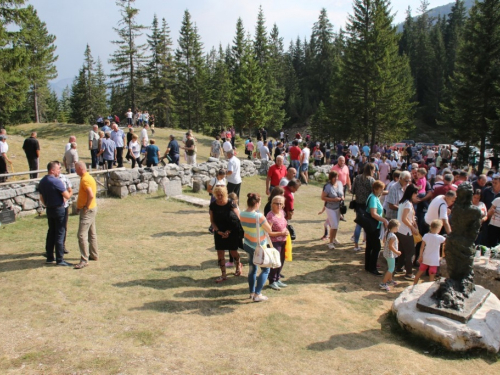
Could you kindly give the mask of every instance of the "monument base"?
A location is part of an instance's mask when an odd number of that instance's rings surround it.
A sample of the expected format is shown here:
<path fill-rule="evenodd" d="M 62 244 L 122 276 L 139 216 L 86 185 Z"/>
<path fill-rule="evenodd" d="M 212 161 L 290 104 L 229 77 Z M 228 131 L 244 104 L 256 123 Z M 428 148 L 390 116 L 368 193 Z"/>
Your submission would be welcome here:
<path fill-rule="evenodd" d="M 422 311 L 438 315 L 444 316 L 448 318 L 456 320 L 463 323 L 467 323 L 478 309 L 482 306 L 490 293 L 490 291 L 480 286 L 476 286 L 476 291 L 472 293 L 470 297 L 465 300 L 463 311 L 459 311 L 452 309 L 438 307 L 438 301 L 431 296 L 440 288 L 440 282 L 435 282 L 428 289 L 417 301 L 417 308 Z"/>
<path fill-rule="evenodd" d="M 422 311 L 417 306 L 417 301 L 434 283 L 429 282 L 407 287 L 393 303 L 392 310 L 402 328 L 408 331 L 433 341 L 439 343 L 449 350 L 456 351 L 465 351 L 473 349 L 484 349 L 497 354 L 500 350 L 500 301 L 494 294 L 489 293 L 481 307 L 475 312 L 466 324 L 444 316 Z"/>

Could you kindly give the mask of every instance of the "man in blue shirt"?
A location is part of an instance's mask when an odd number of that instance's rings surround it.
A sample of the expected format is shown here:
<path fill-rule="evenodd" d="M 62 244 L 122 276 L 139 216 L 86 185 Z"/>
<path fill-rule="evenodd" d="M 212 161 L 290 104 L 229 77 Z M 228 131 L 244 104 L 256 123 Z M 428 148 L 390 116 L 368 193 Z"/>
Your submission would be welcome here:
<path fill-rule="evenodd" d="M 179 147 L 178 143 L 175 139 L 174 135 L 170 135 L 170 141 L 166 150 L 165 155 L 169 155 L 172 161 L 172 163 L 179 165 Z"/>
<path fill-rule="evenodd" d="M 38 189 L 40 194 L 40 200 L 42 204 L 46 206 L 46 211 L 48 222 L 48 230 L 46 240 L 46 255 L 47 259 L 46 263 L 50 264 L 54 262 L 54 246 L 55 248 L 55 260 L 58 266 L 73 266 L 63 260 L 64 252 L 65 224 L 65 210 L 64 203 L 72 196 L 72 192 L 68 191 L 65 185 L 58 177 L 62 168 L 58 161 L 52 161 L 47 164 L 48 174 L 40 180 Z"/>
<path fill-rule="evenodd" d="M 125 141 L 125 133 L 120 129 L 116 123 L 113 123 L 112 126 L 111 136 L 111 140 L 115 143 L 116 149 L 116 160 L 118 165 L 117 166 L 118 168 L 123 167 L 123 152 Z"/>
<path fill-rule="evenodd" d="M 113 163 L 116 159 L 116 146 L 114 141 L 110 139 L 110 132 L 106 132 L 105 134 L 105 138 L 102 140 L 101 145 L 101 149 L 99 152 L 98 156 L 103 155 L 103 159 L 106 163 L 107 169 L 112 169 L 113 165 Z"/>

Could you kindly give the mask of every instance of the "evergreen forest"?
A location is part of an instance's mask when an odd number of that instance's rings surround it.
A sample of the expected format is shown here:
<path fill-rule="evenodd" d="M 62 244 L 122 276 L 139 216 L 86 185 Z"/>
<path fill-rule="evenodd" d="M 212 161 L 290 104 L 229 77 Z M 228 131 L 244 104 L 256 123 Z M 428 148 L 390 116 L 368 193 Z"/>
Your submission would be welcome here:
<path fill-rule="evenodd" d="M 244 25 L 241 19 L 236 22 L 232 44 L 205 48 L 199 31 L 188 10 L 184 13 L 180 32 L 173 36 L 166 18 L 156 14 L 149 25 L 140 25 L 137 20 L 140 11 L 133 0 L 115 1 L 121 20 L 114 28 L 114 52 L 104 57 L 113 66 L 109 74 L 104 73 L 101 57 L 94 57 L 89 44 L 82 53 L 83 63 L 71 86 L 59 97 L 50 89 L 49 82 L 56 77 L 56 39 L 38 17 L 36 9 L 22 0 L 0 0 L 0 61 L 0 125 L 33 122 L 70 122 L 86 124 L 94 123 L 99 115 L 117 114 L 122 119 L 127 109 L 146 110 L 155 115 L 155 126 L 176 127 L 211 134 L 233 125 L 241 135 L 251 134 L 263 127 L 272 132 L 292 128 L 307 128 L 318 139 L 392 143 L 408 137 L 425 142 L 449 142 L 456 139 L 480 146 L 482 156 L 488 144 L 498 144 L 500 139 L 500 0 L 476 1 L 469 11 L 462 0 L 456 0 L 449 14 L 431 18 L 427 0 L 423 0 L 415 13 L 408 8 L 402 32 L 398 32 L 389 0 L 355 0 L 345 25 L 332 25 L 325 8 L 321 10 L 308 38 L 298 38 L 285 46 L 276 23 L 269 29 L 261 6 L 255 25 Z"/>

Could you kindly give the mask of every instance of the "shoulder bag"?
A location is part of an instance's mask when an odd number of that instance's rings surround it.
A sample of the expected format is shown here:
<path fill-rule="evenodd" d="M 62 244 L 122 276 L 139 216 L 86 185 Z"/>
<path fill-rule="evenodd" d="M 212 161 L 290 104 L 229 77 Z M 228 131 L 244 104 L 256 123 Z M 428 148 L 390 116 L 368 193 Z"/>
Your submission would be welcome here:
<path fill-rule="evenodd" d="M 378 229 L 378 227 L 379 221 L 373 218 L 371 215 L 370 211 L 362 210 L 358 210 L 357 213 L 356 217 L 354 220 L 355 223 L 359 225 L 368 233 L 372 233 Z M 368 205 L 368 200 L 367 202 L 367 207 Z"/>
<path fill-rule="evenodd" d="M 277 268 L 281 267 L 280 253 L 274 248 L 262 247 L 260 243 L 260 232 L 259 215 L 257 214 L 256 222 L 257 244 L 254 252 L 253 259 L 254 264 L 264 268 Z M 272 243 L 266 231 L 266 238 L 270 246 Z"/>

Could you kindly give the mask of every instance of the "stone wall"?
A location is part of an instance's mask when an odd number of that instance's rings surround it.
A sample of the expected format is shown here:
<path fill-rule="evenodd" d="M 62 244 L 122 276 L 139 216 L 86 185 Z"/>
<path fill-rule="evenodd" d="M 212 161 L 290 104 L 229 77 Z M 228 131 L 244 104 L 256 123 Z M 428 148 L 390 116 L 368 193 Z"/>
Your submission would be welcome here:
<path fill-rule="evenodd" d="M 152 194 L 162 189 L 168 197 L 181 194 L 183 186 L 192 186 L 194 181 L 201 181 L 200 187 L 205 188 L 208 181 L 217 174 L 218 170 L 222 168 L 227 169 L 227 161 L 209 158 L 207 162 L 199 164 L 195 166 L 183 164 L 179 166 L 172 164 L 150 168 L 116 169 L 110 172 L 108 183 L 109 195 L 121 198 L 137 194 Z M 0 186 L 0 208 L 4 205 L 10 209 L 13 209 L 18 217 L 39 213 L 43 211 L 39 200 L 38 181 L 22 182 Z M 241 159 L 241 178 L 257 175 L 266 175 L 267 169 L 275 163 L 269 161 Z M 76 201 L 80 180 L 76 174 L 67 176 L 72 182 L 74 194 L 71 201 Z M 328 173 L 330 166 L 316 167 L 310 166 L 316 172 L 309 177 L 313 179 Z M 285 160 L 285 165 L 289 164 Z"/>

